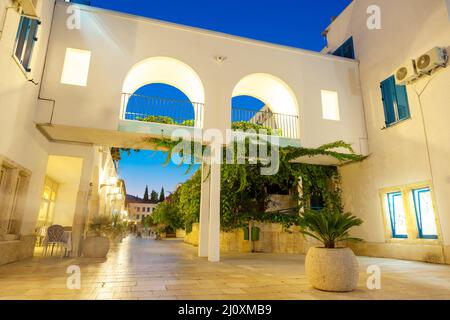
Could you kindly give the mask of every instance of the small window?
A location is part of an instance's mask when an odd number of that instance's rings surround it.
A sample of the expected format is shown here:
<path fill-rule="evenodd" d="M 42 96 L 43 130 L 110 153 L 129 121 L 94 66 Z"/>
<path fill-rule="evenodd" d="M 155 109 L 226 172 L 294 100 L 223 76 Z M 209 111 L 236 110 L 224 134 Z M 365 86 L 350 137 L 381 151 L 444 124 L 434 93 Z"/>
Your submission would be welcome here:
<path fill-rule="evenodd" d="M 140 217 L 139 213 L 137 216 L 136 214 L 136 218 L 138 221 Z"/>
<path fill-rule="evenodd" d="M 66 51 L 63 69 L 61 79 L 61 83 L 71 85 L 82 86 L 86 86 L 88 78 L 91 56 L 91 52 L 89 51 L 70 48 L 67 48 Z"/>
<path fill-rule="evenodd" d="M 406 86 L 402 85 L 396 85 L 394 76 L 392 76 L 382 82 L 381 85 L 382 97 L 385 117 L 385 121 L 386 127 L 388 127 L 403 120 L 410 118 L 409 102 L 408 101 Z"/>
<path fill-rule="evenodd" d="M 140 207 L 135 208 L 137 209 L 137 212 L 140 212 Z"/>
<path fill-rule="evenodd" d="M 406 214 L 404 209 L 402 193 L 400 192 L 393 192 L 387 194 L 387 211 L 389 214 L 390 223 L 391 227 L 392 235 L 393 238 L 408 238 L 407 229 Z"/>
<path fill-rule="evenodd" d="M 418 230 L 418 234 L 419 238 L 437 239 L 437 230 L 436 219 L 432 200 L 430 188 L 425 188 L 412 190 L 413 199 L 416 218 Z"/>
<path fill-rule="evenodd" d="M 37 36 L 38 26 L 40 25 L 40 21 L 29 17 L 21 16 L 18 31 L 16 37 L 16 41 L 14 55 L 15 57 L 22 66 L 26 72 L 31 72 L 30 66 L 34 47 L 37 40 Z"/>
<path fill-rule="evenodd" d="M 355 59 L 355 55 L 354 46 L 353 37 L 350 37 L 348 40 L 335 51 L 334 50 L 333 55 L 347 58 L 351 59 Z"/>
<path fill-rule="evenodd" d="M 328 120 L 340 121 L 339 106 L 339 102 L 338 93 L 334 91 L 323 90 L 321 91 L 322 99 L 322 115 L 323 119 Z"/>
<path fill-rule="evenodd" d="M 312 192 L 310 199 L 310 207 L 312 210 L 319 211 L 325 208 L 325 201 L 324 201 L 322 193 L 319 191 L 314 191 L 316 192 Z"/>

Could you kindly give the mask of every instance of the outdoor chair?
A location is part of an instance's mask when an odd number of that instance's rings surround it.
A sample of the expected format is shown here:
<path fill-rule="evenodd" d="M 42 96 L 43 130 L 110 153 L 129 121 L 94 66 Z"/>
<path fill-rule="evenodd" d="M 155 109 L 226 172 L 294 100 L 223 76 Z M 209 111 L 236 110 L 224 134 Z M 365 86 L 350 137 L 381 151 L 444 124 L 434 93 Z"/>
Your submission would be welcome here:
<path fill-rule="evenodd" d="M 59 249 L 61 253 L 61 256 L 63 256 L 63 252 L 62 249 L 64 248 L 65 249 L 64 253 L 67 249 L 67 244 L 64 238 L 64 227 L 60 225 L 51 225 L 47 230 L 47 235 L 44 241 L 44 248 L 43 253 L 44 257 L 47 254 L 48 248 L 51 244 L 51 254 L 53 257 L 53 252 L 56 244 L 57 250 Z"/>

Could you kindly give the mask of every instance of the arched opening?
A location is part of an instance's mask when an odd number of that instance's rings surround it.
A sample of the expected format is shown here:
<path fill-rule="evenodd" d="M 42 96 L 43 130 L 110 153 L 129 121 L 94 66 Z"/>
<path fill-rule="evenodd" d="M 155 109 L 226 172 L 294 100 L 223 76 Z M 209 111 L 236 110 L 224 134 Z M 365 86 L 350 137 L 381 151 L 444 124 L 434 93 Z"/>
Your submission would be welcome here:
<path fill-rule="evenodd" d="M 250 123 L 253 127 L 257 127 L 267 128 L 270 133 L 289 138 L 299 138 L 298 121 L 298 105 L 294 94 L 287 84 L 280 79 L 269 74 L 259 73 L 249 75 L 240 80 L 233 90 L 232 98 L 232 118 L 233 128 L 238 128 L 245 127 L 245 123 Z"/>
<path fill-rule="evenodd" d="M 145 60 L 133 66 L 127 75 L 123 85 L 122 108 L 121 112 L 123 120 L 136 120 L 188 126 L 194 126 L 200 129 L 203 125 L 203 108 L 205 100 L 203 85 L 199 77 L 193 69 L 179 60 L 167 57 L 154 57 Z"/>

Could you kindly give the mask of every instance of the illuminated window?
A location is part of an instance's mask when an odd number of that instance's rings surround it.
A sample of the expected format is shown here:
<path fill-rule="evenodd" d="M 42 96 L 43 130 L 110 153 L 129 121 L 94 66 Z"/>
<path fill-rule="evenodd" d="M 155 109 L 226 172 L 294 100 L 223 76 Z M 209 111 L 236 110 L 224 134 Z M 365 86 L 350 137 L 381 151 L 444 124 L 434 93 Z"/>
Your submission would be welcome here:
<path fill-rule="evenodd" d="M 323 119 L 328 120 L 340 121 L 339 108 L 339 104 L 338 93 L 334 91 L 321 90 L 322 98 L 322 115 Z"/>
<path fill-rule="evenodd" d="M 430 188 L 425 188 L 412 190 L 413 199 L 418 231 L 419 238 L 426 238 L 437 239 L 437 232 L 436 219 L 432 200 Z"/>
<path fill-rule="evenodd" d="M 37 227 L 50 226 L 53 221 L 55 205 L 58 188 L 58 183 L 47 177 L 45 179 L 44 190 L 43 194 L 41 198 L 41 204 L 38 219 Z"/>
<path fill-rule="evenodd" d="M 407 230 L 407 226 L 406 217 L 403 201 L 402 193 L 400 192 L 393 192 L 386 195 L 387 199 L 386 203 L 387 205 L 387 212 L 389 216 L 391 228 L 393 238 L 408 238 Z"/>
<path fill-rule="evenodd" d="M 64 64 L 61 79 L 61 83 L 66 84 L 80 86 L 86 86 L 88 77 L 91 55 L 90 51 L 68 48 L 67 47 L 66 51 Z"/>

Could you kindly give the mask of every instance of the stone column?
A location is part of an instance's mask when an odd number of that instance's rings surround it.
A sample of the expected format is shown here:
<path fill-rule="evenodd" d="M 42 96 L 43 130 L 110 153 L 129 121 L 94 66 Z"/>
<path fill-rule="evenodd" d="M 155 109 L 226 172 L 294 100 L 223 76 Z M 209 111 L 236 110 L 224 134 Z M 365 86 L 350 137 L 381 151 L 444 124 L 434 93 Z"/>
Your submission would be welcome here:
<path fill-rule="evenodd" d="M 198 257 L 208 257 L 208 242 L 209 220 L 210 198 L 210 165 L 203 163 L 201 168 L 202 172 L 201 177 L 201 189 L 200 212 L 199 222 Z"/>
<path fill-rule="evenodd" d="M 210 168 L 210 205 L 209 228 L 208 258 L 209 262 L 216 262 L 220 261 L 220 202 L 221 180 L 221 165 L 218 159 L 220 158 L 213 156 L 222 151 L 221 150 L 222 146 L 219 144 L 213 143 L 211 146 L 211 154 L 213 155 Z"/>

